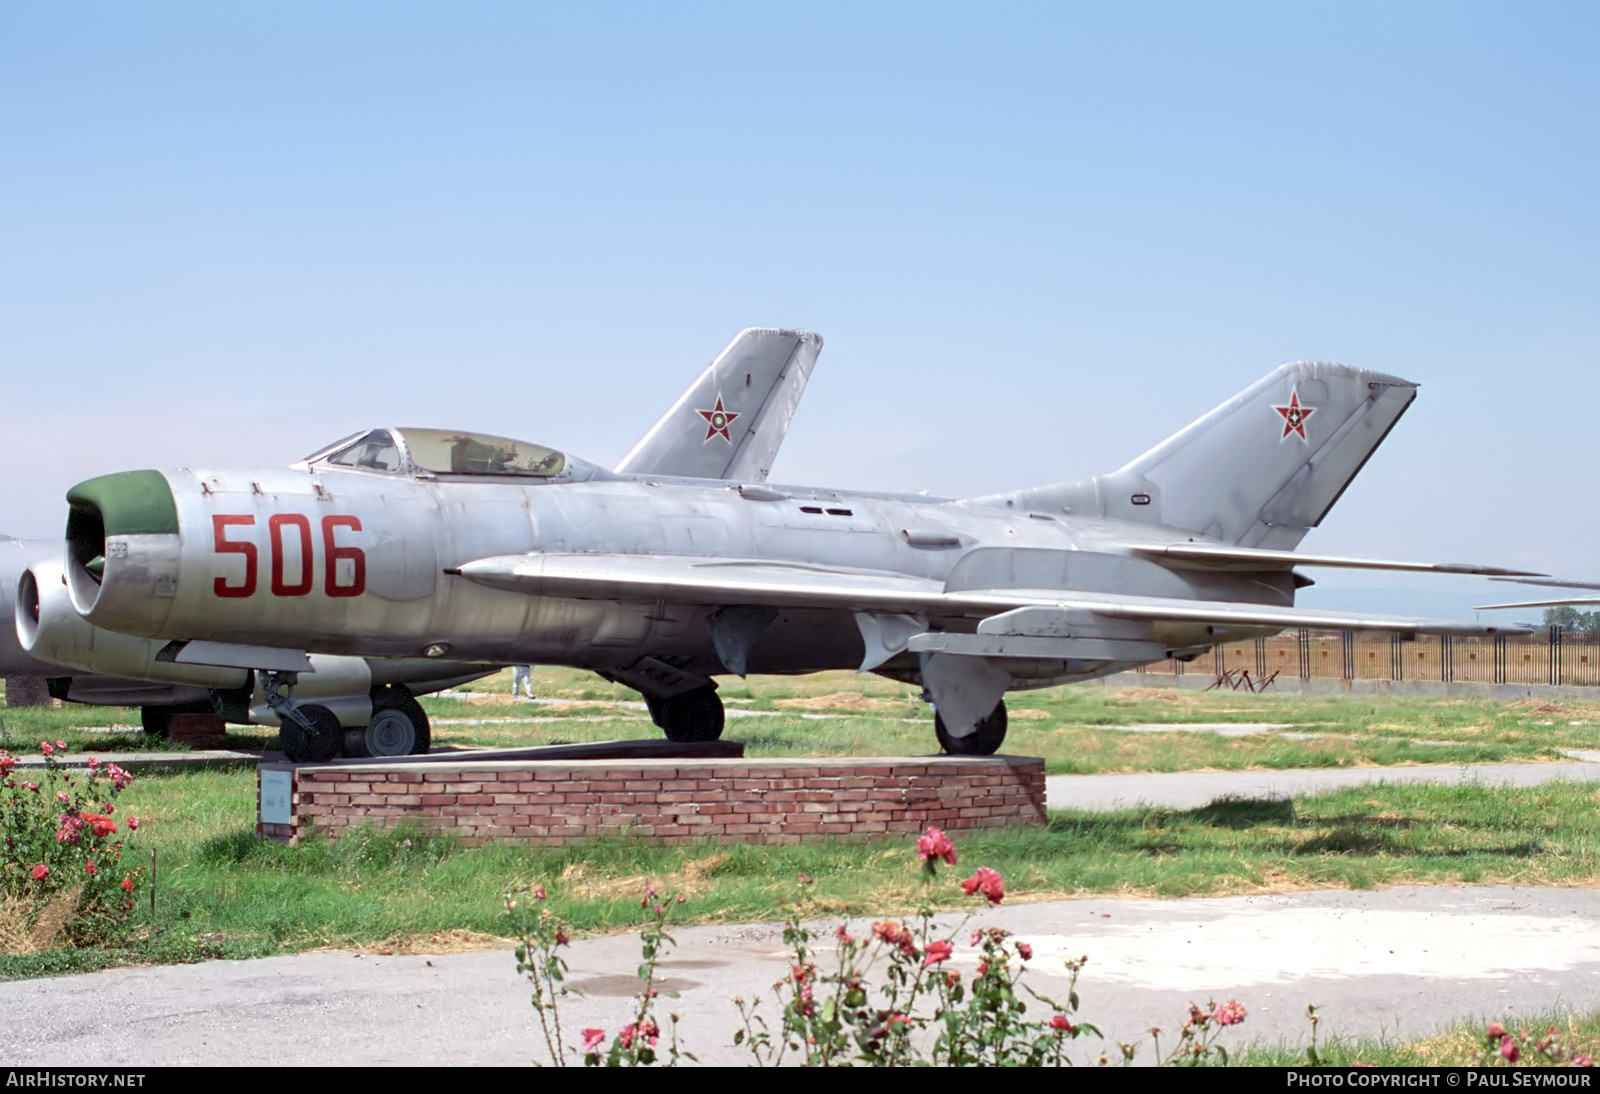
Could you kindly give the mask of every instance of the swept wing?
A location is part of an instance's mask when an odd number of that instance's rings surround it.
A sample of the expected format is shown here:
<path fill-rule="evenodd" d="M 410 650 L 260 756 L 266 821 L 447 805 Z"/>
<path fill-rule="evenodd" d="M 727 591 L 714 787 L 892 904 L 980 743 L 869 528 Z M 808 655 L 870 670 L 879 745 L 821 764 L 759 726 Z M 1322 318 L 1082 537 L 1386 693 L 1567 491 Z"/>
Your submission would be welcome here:
<path fill-rule="evenodd" d="M 804 565 L 757 559 L 711 559 L 702 557 L 548 553 L 489 557 L 449 571 L 481 585 L 533 595 L 593 599 L 659 600 L 677 604 L 827 608 L 848 611 L 987 617 L 1024 608 L 1052 608 L 1126 620 L 1288 628 L 1374 630 L 1459 635 L 1522 633 L 1522 629 L 1483 624 L 1204 600 L 1022 588 L 946 590 L 942 583 L 891 572 Z"/>
<path fill-rule="evenodd" d="M 1581 607 L 1586 606 L 1600 606 L 1600 596 L 1576 596 L 1510 603 L 1491 604 L 1479 606 L 1479 610 L 1488 610 L 1567 606 Z M 1589 590 L 1600 590 L 1600 583 L 1552 579 L 1534 580 L 1527 580 L 1516 578 L 1496 578 L 1511 583 L 1554 588 L 1567 588 Z"/>

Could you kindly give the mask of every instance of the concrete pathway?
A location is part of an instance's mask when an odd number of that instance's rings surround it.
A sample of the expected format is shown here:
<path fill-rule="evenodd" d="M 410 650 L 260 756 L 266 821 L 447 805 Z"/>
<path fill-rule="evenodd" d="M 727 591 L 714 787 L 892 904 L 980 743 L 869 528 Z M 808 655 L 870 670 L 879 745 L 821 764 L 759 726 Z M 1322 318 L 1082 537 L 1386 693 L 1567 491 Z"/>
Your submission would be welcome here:
<path fill-rule="evenodd" d="M 1250 1015 L 1225 1043 L 1259 1040 L 1304 1044 L 1306 1004 L 1320 1007 L 1324 1033 L 1400 1038 L 1425 1035 L 1462 1018 L 1509 1021 L 1552 1008 L 1600 1007 L 1600 891 L 1570 889 L 1408 887 L 1368 892 L 1339 891 L 1165 901 L 1095 899 L 988 908 L 956 932 L 954 967 L 970 975 L 975 962 L 966 934 L 976 924 L 1003 926 L 1034 947 L 1032 983 L 1043 994 L 1064 993 L 1061 958 L 1089 956 L 1080 982 L 1081 1018 L 1101 1026 L 1109 1041 L 1142 1039 L 1150 1025 L 1176 1030 L 1191 1003 L 1239 999 Z M 0 984 L 0 1059 L 13 1066 L 525 1064 L 542 1054 L 528 996 L 509 949 L 428 957 L 332 953 L 109 972 Z M 750 1058 L 730 1045 L 737 1020 L 732 997 L 764 998 L 789 966 L 777 924 L 684 928 L 661 971 L 676 998 L 662 998 L 661 1013 L 681 1013 L 683 1046 L 706 1063 L 741 1064 Z M 580 940 L 567 951 L 572 986 L 583 991 L 563 1012 L 570 1041 L 587 1025 L 614 1031 L 630 1019 L 639 948 L 632 935 Z M 1079 1041 L 1086 1062 L 1100 1052 L 1102 1041 Z M 961 918 L 945 916 L 940 925 L 954 930 Z"/>
<path fill-rule="evenodd" d="M 1199 808 L 1219 798 L 1282 798 L 1378 783 L 1425 782 L 1455 785 L 1473 782 L 1488 786 L 1530 786 L 1556 779 L 1590 782 L 1600 781 L 1600 763 L 1593 752 L 1574 752 L 1568 754 L 1586 762 L 1541 764 L 1436 765 L 1268 771 L 1145 773 L 1117 775 L 1053 776 L 1047 778 L 1047 807 L 1053 809 L 1111 810 L 1147 805 L 1179 809 Z"/>

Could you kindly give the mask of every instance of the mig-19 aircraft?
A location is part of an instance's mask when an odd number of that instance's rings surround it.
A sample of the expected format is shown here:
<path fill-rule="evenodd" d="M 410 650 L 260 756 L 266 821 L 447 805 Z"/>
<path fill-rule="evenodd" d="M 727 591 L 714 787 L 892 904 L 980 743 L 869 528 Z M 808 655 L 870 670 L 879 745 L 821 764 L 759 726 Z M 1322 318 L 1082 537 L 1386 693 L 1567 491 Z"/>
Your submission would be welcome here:
<path fill-rule="evenodd" d="M 770 484 L 745 465 L 742 480 L 711 478 L 746 441 L 740 420 L 758 412 L 736 382 L 698 390 L 659 423 L 657 440 L 705 458 L 676 475 L 624 463 L 611 472 L 547 446 L 454 428 L 372 428 L 286 468 L 137 470 L 90 479 L 70 489 L 64 576 L 73 606 L 94 625 L 166 642 L 162 656 L 176 663 L 247 666 L 263 676 L 293 759 L 325 758 L 334 746 L 326 712 L 292 694 L 310 654 L 554 664 L 585 668 L 642 692 L 655 723 L 673 740 L 716 739 L 724 723 L 714 675 L 857 668 L 921 686 L 946 752 L 992 754 L 1006 735 L 1005 692 L 1093 678 L 1291 627 L 1483 635 L 1508 627 L 1295 608 L 1304 566 L 1512 575 L 1526 572 L 1477 565 L 1366 560 L 1295 553 L 1415 397 L 1416 385 L 1393 376 L 1334 364 L 1289 363 L 1111 474 L 980 497 L 949 499 Z M 799 344 L 821 346 L 816 336 L 788 332 Z"/>
<path fill-rule="evenodd" d="M 239 724 L 278 725 L 252 672 L 242 668 L 170 663 L 158 660 L 165 643 L 95 628 L 72 609 L 62 577 L 59 544 L 0 537 L 0 602 L 9 613 L 11 593 L 27 588 L 29 606 L 17 628 L 0 637 L 0 673 L 43 676 L 52 698 L 86 705 L 139 706 L 144 731 L 164 737 L 175 713 L 206 713 Z M 416 696 L 471 681 L 497 670 L 500 666 L 419 659 L 383 659 L 314 655 L 314 672 L 305 679 L 299 696 L 329 710 L 342 729 L 341 752 L 351 756 L 384 756 L 428 751 L 431 725 Z"/>
<path fill-rule="evenodd" d="M 29 608 L 14 632 L 0 637 L 0 671 L 44 676 L 54 698 L 85 704 L 139 706 L 145 731 L 164 736 L 173 713 L 208 713 L 239 724 L 279 725 L 282 717 L 265 702 L 260 674 L 241 666 L 180 663 L 159 658 L 166 642 L 98 629 L 72 609 L 61 570 L 59 545 L 0 536 L 0 618 L 13 615 L 11 599 L 25 570 L 29 570 Z M 631 451 L 617 470 L 758 481 L 766 478 L 820 352 L 820 340 L 793 332 L 752 329 L 741 332 Z M 432 735 L 427 715 L 414 696 L 462 684 L 496 670 L 500 666 L 425 659 L 383 659 L 311 654 L 310 669 L 300 677 L 295 697 L 330 712 L 344 728 L 342 754 L 354 757 L 390 756 L 428 751 Z M 735 424 L 728 414 L 730 443 L 712 449 L 685 439 L 676 423 L 696 405 L 737 387 L 746 411 Z"/>

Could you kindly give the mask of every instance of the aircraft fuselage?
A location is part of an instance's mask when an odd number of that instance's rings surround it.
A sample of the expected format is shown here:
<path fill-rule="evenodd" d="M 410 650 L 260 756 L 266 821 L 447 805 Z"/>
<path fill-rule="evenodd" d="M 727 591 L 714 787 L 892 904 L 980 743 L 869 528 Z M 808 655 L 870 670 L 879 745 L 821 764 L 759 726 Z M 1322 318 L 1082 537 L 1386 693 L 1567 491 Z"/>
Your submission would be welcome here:
<path fill-rule="evenodd" d="M 630 600 L 533 596 L 480 585 L 449 572 L 480 558 L 532 553 L 748 558 L 893 573 L 943 584 L 960 558 L 977 547 L 1093 552 L 1097 542 L 1173 538 L 1170 530 L 924 498 L 787 487 L 745 488 L 717 481 L 594 475 L 567 482 L 444 481 L 316 466 L 242 472 L 172 470 L 161 473 L 174 499 L 177 531 L 115 533 L 68 550 L 75 602 L 98 625 L 148 637 L 290 647 L 313 652 L 557 664 L 607 671 L 625 666 L 647 653 L 704 676 L 728 671 L 709 636 L 708 608 Z M 787 673 L 859 666 L 864 648 L 858 624 L 849 612 L 796 608 L 779 612 L 748 651 L 748 672 Z M 1293 577 L 1182 572 L 1123 556 L 1112 587 L 1086 590 L 1291 604 Z M 1041 683 L 1099 675 L 1126 667 L 1123 662 L 1055 663 L 1031 667 Z M 1167 625 L 1163 639 L 1175 650 L 1226 640 L 1208 627 Z M 975 621 L 957 616 L 934 621 L 940 630 L 970 630 Z M 90 581 L 81 560 L 104 553 L 102 578 Z"/>

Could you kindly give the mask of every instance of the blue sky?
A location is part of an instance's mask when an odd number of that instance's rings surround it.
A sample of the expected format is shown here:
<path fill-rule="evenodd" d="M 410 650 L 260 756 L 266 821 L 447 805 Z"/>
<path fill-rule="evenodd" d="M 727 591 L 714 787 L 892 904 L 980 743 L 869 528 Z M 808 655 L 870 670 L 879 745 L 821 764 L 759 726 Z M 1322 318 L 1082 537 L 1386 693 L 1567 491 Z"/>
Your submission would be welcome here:
<path fill-rule="evenodd" d="M 58 535 L 64 487 L 87 475 L 134 466 L 281 464 L 370 423 L 434 424 L 520 435 L 611 464 L 741 326 L 805 326 L 827 342 L 775 479 L 962 495 L 1095 473 L 1118 465 L 1285 360 L 1326 357 L 1420 380 L 1421 398 L 1305 548 L 1328 552 L 1521 564 L 1579 577 L 1597 572 L 1592 434 L 1600 303 L 1600 6 L 1572 3 L 677 4 L 83 3 L 0 8 L 0 371 L 8 388 L 0 445 L 6 532 Z M 1459 614 L 1491 590 L 1477 581 L 1322 574 L 1305 603 Z"/>

